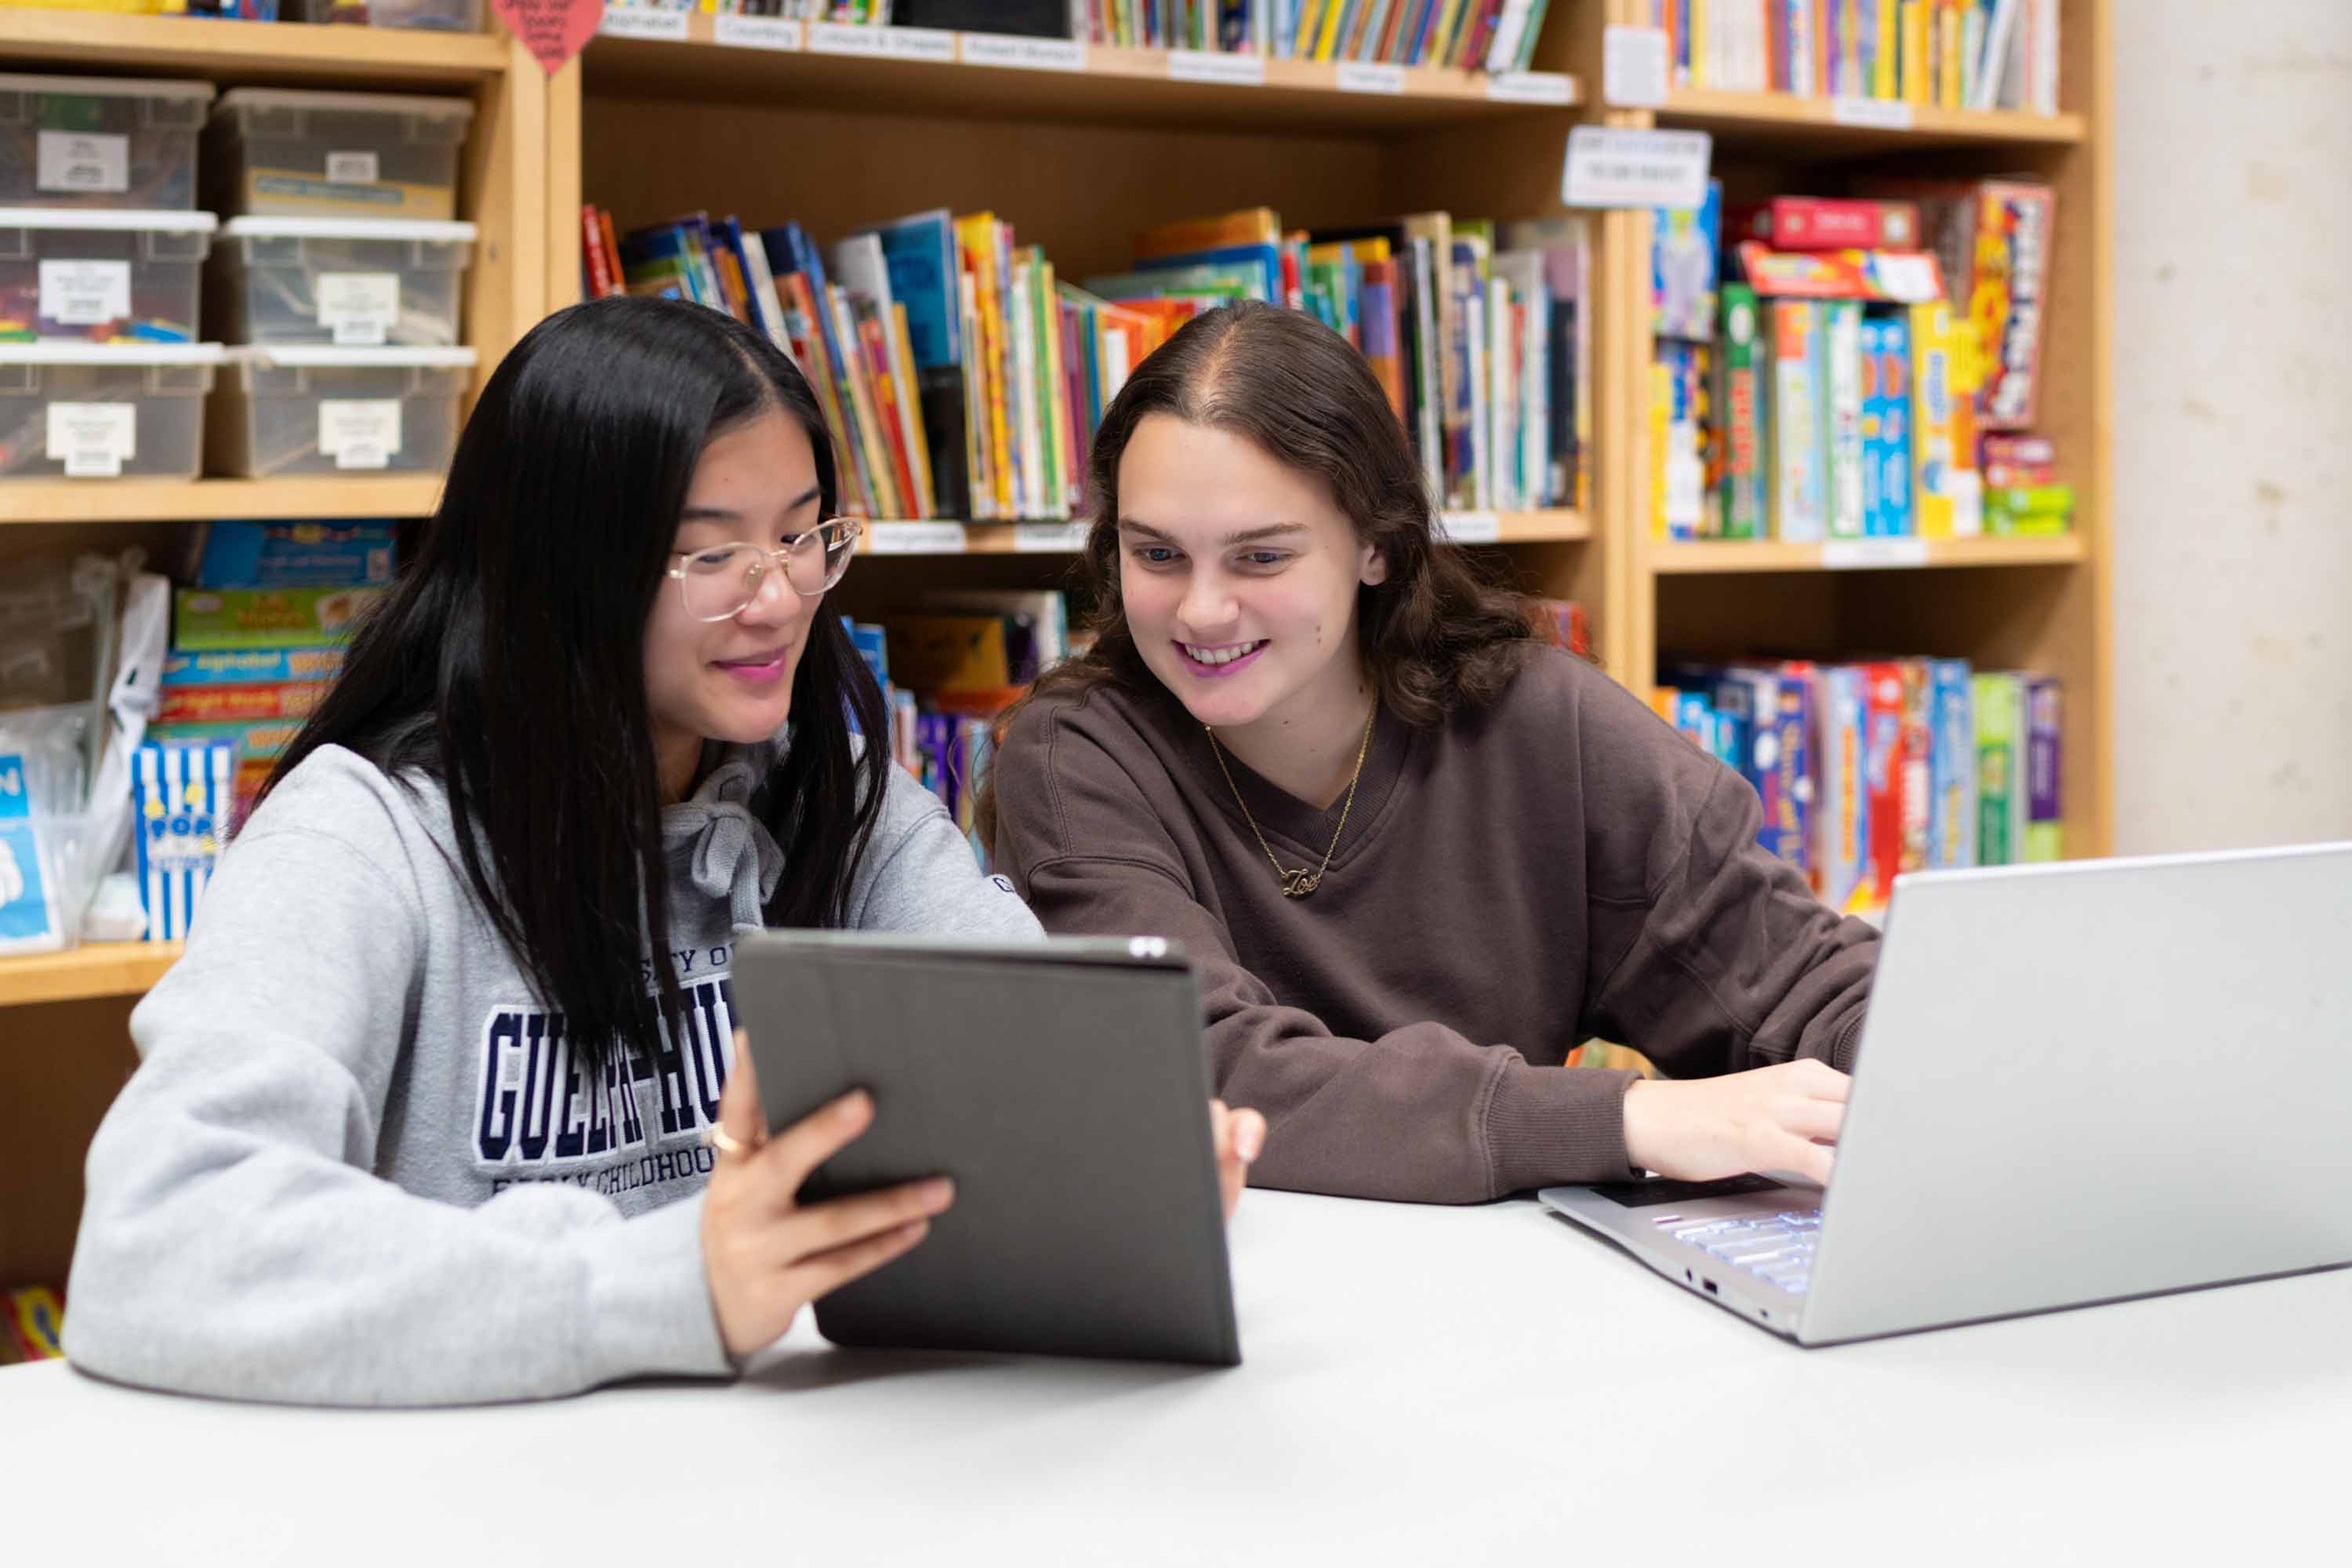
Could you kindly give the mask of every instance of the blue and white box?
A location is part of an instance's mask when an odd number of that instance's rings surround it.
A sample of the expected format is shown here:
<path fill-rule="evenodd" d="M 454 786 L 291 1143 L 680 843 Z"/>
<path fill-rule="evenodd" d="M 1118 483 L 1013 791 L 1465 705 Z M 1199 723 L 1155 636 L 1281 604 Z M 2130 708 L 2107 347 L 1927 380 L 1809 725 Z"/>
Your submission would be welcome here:
<path fill-rule="evenodd" d="M 238 748 L 233 742 L 209 742 L 192 743 L 152 742 L 141 746 L 134 758 L 137 866 L 150 942 L 183 941 L 215 866 L 230 824 Z"/>
<path fill-rule="evenodd" d="M 0 752 L 0 954 L 47 952 L 70 945 L 68 917 L 63 908 L 63 878 L 53 848 L 50 820 L 36 800 L 36 762 L 22 752 Z"/>

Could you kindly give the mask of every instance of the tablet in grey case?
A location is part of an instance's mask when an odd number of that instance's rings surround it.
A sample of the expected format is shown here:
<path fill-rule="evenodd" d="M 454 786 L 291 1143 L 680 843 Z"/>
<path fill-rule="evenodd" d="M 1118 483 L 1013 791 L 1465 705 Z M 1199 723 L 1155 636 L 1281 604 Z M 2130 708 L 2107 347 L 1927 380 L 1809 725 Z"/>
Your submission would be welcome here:
<path fill-rule="evenodd" d="M 977 944 L 868 933 L 775 931 L 746 936 L 734 953 L 735 1016 L 747 1030 L 769 1126 L 781 1130 L 856 1086 L 872 1092 L 877 1112 L 869 1130 L 814 1174 L 803 1195 L 814 1200 L 944 1173 L 957 1182 L 957 1200 L 914 1251 L 818 1301 L 817 1326 L 835 1344 L 1095 1356 L 1234 1364 L 1240 1360 L 1208 1103 L 1211 1092 L 1197 984 L 1181 949 L 1157 939 L 1061 939 L 1021 944 Z"/>

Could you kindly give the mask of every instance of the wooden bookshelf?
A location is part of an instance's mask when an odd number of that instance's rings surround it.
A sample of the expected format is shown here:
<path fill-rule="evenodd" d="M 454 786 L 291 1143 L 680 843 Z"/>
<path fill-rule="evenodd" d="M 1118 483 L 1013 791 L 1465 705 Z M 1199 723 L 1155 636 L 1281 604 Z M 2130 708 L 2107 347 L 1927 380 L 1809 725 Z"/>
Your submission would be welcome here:
<path fill-rule="evenodd" d="M 463 96 L 476 108 L 460 171 L 459 215 L 478 226 L 474 262 L 464 289 L 465 333 L 485 378 L 517 336 L 546 313 L 550 276 L 550 97 L 545 72 L 502 31 L 464 35 L 353 27 L 0 7 L 0 56 L 11 68 L 68 74 L 205 79 L 224 89 L 245 84 Z M 0 960 L 0 1285 L 63 1280 L 79 1210 L 80 1153 L 133 1059 L 125 1025 L 130 1006 L 177 956 L 176 944 L 89 944 L 65 953 Z M 158 562 L 172 563 L 195 521 L 233 518 L 411 518 L 429 514 L 438 500 L 439 475 L 377 475 L 259 480 L 0 480 L 0 579 L 24 556 L 141 543 Z"/>
<path fill-rule="evenodd" d="M 1776 541 L 1706 541 L 1649 544 L 1643 553 L 1650 572 L 1658 575 L 1839 571 L 1894 571 L 1920 568 L 2071 565 L 2086 561 L 2089 550 L 2080 535 L 2051 537 L 1937 539 L 1867 539 L 1822 543 L 1791 543 Z"/>
<path fill-rule="evenodd" d="M 1613 123 L 1705 129 L 1728 202 L 1778 193 L 1837 195 L 1849 174 L 2035 175 L 2056 187 L 2057 214 L 2041 370 L 2040 432 L 2053 437 L 2078 500 L 2073 532 L 2063 537 L 1875 541 L 1793 546 L 1775 541 L 1665 542 L 1653 539 L 1646 417 L 1610 425 L 1621 473 L 1596 523 L 1601 538 L 1622 542 L 1622 572 L 1611 616 L 1620 677 L 1642 690 L 1654 680 L 1660 658 L 1782 654 L 1832 659 L 1915 653 L 1969 658 L 1979 668 L 2042 669 L 2063 681 L 2064 844 L 2070 858 L 2111 850 L 2113 520 L 2107 510 L 2112 376 L 2111 276 L 2114 0 L 2063 0 L 2060 115 L 1972 112 L 1677 88 L 1656 111 L 1610 110 Z M 1646 315 L 1649 220 L 1636 216 L 1618 231 L 1623 250 L 1607 263 L 1627 314 Z M 1621 409 L 1646 407 L 1651 342 L 1641 321 L 1636 351 L 1619 362 Z M 1583 26 L 1646 22 L 1643 0 L 1598 0 L 1581 8 Z"/>
<path fill-rule="evenodd" d="M 297 86 L 468 87 L 503 78 L 513 67 L 515 51 L 502 35 L 342 27 L 333 38 L 310 26 L 73 10 L 0 8 L 0 56 L 17 65 L 82 68 L 94 73 L 172 74 L 205 78 L 227 86 L 261 82 Z"/>
<path fill-rule="evenodd" d="M 0 524 L 202 521 L 214 519 L 408 518 L 430 515 L 437 502 L 442 482 L 438 476 L 389 474 L 264 479 L 205 479 L 192 482 L 157 479 L 0 481 Z"/>
<path fill-rule="evenodd" d="M 0 960 L 0 1007 L 141 995 L 179 958 L 181 943 L 110 942 L 89 943 L 67 952 Z"/>
<path fill-rule="evenodd" d="M 1822 155 L 1907 154 L 1942 147 L 2029 147 L 2080 144 L 2088 133 L 2086 119 L 2077 112 L 2048 116 L 2005 110 L 1977 111 L 1830 98 L 1799 98 L 1782 94 L 1677 89 L 1654 115 L 1658 125 L 1704 130 L 1741 145 L 1771 141 Z"/>
<path fill-rule="evenodd" d="M 833 26 L 702 15 L 656 16 L 607 12 L 607 27 L 629 30 L 598 37 L 584 58 L 586 94 L 597 98 L 790 102 L 810 108 L 859 108 L 887 99 L 892 115 L 1184 126 L 1278 125 L 1300 133 L 1389 132 L 1554 111 L 1578 101 L 1577 83 L 1564 73 L 1537 72 L 1501 79 L 1456 69 L 1353 66 L 1007 38 L 927 29 Z"/>

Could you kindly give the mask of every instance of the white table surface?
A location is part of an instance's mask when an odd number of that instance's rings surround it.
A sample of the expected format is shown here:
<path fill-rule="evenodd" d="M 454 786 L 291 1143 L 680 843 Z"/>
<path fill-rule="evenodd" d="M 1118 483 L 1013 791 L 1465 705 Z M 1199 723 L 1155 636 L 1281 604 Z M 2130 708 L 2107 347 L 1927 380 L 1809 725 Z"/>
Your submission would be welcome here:
<path fill-rule="evenodd" d="M 642 1384 L 537 1405 L 382 1414 L 244 1406 L 121 1390 L 52 1363 L 0 1372 L 0 1559 L 17 1563 L 631 1563 L 722 1567 L 821 1563 L 1875 1563 L 2352 1562 L 2343 1501 L 2352 1473 L 2352 1272 L 2337 1271 L 1824 1350 L 1798 1350 L 1675 1288 L 1526 1201 L 1453 1210 L 1251 1193 L 1233 1227 L 1244 1366 L 1217 1373 L 1126 1364 L 836 1353 L 803 1321 L 772 1369 L 740 1384 Z"/>

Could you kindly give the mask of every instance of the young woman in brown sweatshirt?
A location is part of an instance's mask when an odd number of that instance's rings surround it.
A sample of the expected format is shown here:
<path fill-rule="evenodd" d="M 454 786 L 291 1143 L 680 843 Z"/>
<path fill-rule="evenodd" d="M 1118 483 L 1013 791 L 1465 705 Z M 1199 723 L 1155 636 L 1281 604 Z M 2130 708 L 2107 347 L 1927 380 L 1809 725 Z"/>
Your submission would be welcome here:
<path fill-rule="evenodd" d="M 1098 607 L 1092 652 L 1057 667 L 1009 720 L 982 809 L 997 858 L 1052 931 L 1160 934 L 1182 940 L 1200 968 L 1218 1093 L 1265 1112 L 1271 1128 L 1251 1179 L 1265 1185 L 1391 1199 L 1473 1202 L 1541 1184 L 1619 1178 L 1643 1168 L 1694 1180 L 1768 1169 L 1826 1179 L 1877 944 L 1870 927 L 1837 917 L 1755 839 L 1761 811 L 1752 789 L 1594 668 L 1531 638 L 1523 605 L 1433 539 L 1430 502 L 1402 428 L 1362 358 L 1334 332 L 1297 312 L 1241 305 L 1198 318 L 1137 369 L 1108 412 L 1091 458 L 1097 514 L 1083 559 Z M 1635 1047 L 1668 1077 L 1560 1065 L 1594 1036 Z"/>

